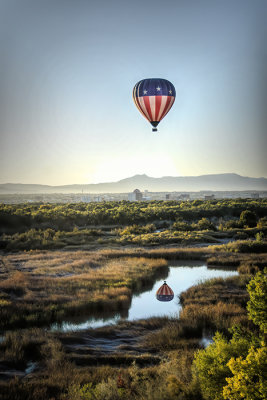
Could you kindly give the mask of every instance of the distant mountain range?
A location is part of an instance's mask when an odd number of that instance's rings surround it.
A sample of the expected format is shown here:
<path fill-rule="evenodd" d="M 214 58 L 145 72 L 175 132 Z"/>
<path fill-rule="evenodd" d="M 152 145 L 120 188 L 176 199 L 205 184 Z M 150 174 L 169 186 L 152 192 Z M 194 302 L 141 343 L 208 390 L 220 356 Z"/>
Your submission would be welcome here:
<path fill-rule="evenodd" d="M 245 177 L 232 173 L 226 173 L 224 174 L 216 174 L 196 176 L 174 177 L 169 176 L 158 178 L 150 177 L 144 174 L 135 176 L 120 180 L 116 182 L 92 184 L 74 184 L 70 185 L 54 186 L 34 184 L 16 184 L 12 183 L 0 184 L 0 194 L 15 194 L 58 193 L 121 193 L 130 192 L 137 188 L 142 191 L 147 190 L 151 192 L 170 192 L 174 191 L 179 192 L 184 191 L 190 192 L 207 190 L 214 191 L 262 191 L 267 190 L 267 178 L 257 178 Z"/>

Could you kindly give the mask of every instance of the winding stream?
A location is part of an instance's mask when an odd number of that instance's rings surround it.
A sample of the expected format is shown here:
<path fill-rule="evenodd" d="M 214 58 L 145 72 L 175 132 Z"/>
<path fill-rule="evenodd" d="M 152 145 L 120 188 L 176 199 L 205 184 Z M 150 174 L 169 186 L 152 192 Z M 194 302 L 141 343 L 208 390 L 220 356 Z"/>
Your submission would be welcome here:
<path fill-rule="evenodd" d="M 212 278 L 223 278 L 238 275 L 238 272 L 230 269 L 222 269 L 208 268 L 203 261 L 171 261 L 169 265 L 168 271 L 165 275 L 155 279 L 153 286 L 143 290 L 143 293 L 134 293 L 129 310 L 119 313 L 102 313 L 95 317 L 86 316 L 71 318 L 60 323 L 52 324 L 50 328 L 53 331 L 68 332 L 100 327 L 106 325 L 115 324 L 121 320 L 129 320 L 144 319 L 157 316 L 178 316 L 181 309 L 178 296 L 182 292 L 194 285 Z M 163 280 L 167 280 L 167 284 L 171 287 L 175 295 L 174 300 L 166 303 L 157 301 L 155 294 L 157 290 L 162 284 Z"/>
<path fill-rule="evenodd" d="M 134 292 L 129 309 L 118 313 L 99 313 L 98 316 L 82 316 L 66 320 L 61 323 L 54 324 L 50 326 L 50 330 L 56 332 L 73 332 L 73 337 L 61 338 L 66 340 L 65 347 L 69 349 L 76 357 L 75 362 L 79 364 L 79 355 L 89 351 L 92 356 L 91 363 L 95 363 L 94 357 L 102 357 L 115 352 L 119 354 L 127 349 L 133 354 L 137 354 L 144 351 L 136 346 L 140 339 L 140 332 L 132 327 L 130 334 L 127 329 L 123 331 L 114 332 L 113 335 L 108 337 L 104 336 L 95 337 L 87 333 L 85 329 L 101 327 L 107 325 L 114 325 L 120 321 L 127 320 L 131 321 L 139 319 L 144 319 L 156 316 L 178 316 L 181 309 L 179 302 L 179 294 L 194 285 L 212 278 L 223 278 L 238 275 L 238 272 L 227 268 L 223 269 L 208 268 L 203 261 L 186 261 L 172 261 L 164 272 L 159 272 L 153 283 L 151 283 L 149 287 L 143 288 L 138 292 Z M 11 369 L 4 363 L 0 363 L 0 380 L 10 380 L 16 376 L 21 379 L 30 376 L 38 367 L 38 363 L 29 360 L 25 369 Z M 167 280 L 168 285 L 173 289 L 175 296 L 171 302 L 161 302 L 157 301 L 155 295 L 157 290 L 162 284 L 164 280 Z M 200 344 L 205 347 L 212 342 L 212 337 L 204 333 Z M 161 360 L 155 356 L 154 362 L 157 363 Z M 0 343 L 4 340 L 4 336 L 0 336 Z M 148 362 L 151 363 L 151 356 Z M 88 364 L 91 359 L 87 359 Z"/>

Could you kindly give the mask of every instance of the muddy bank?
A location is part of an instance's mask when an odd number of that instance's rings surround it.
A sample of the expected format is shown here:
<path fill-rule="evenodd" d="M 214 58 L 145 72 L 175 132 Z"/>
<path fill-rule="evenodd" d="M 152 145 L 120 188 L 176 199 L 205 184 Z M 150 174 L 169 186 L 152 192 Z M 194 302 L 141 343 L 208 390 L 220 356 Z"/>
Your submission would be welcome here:
<path fill-rule="evenodd" d="M 132 322 L 123 322 L 113 326 L 109 326 L 96 329 L 91 329 L 83 331 L 56 335 L 57 339 L 61 342 L 69 360 L 73 362 L 77 365 L 85 366 L 106 364 L 115 365 L 130 365 L 134 361 L 141 366 L 145 366 L 158 364 L 162 359 L 156 351 L 149 348 L 145 343 L 145 339 L 148 334 L 161 328 L 166 324 L 168 318 L 153 318 L 149 320 L 143 320 Z"/>

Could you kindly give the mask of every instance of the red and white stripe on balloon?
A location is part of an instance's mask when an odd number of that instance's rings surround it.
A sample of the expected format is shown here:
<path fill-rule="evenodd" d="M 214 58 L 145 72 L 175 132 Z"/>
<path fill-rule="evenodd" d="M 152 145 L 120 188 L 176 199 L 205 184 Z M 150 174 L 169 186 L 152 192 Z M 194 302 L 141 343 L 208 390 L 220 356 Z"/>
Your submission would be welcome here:
<path fill-rule="evenodd" d="M 171 301 L 174 297 L 174 293 L 171 288 L 167 285 L 166 281 L 164 281 L 164 284 L 157 290 L 156 295 L 157 300 L 162 301 Z"/>
<path fill-rule="evenodd" d="M 175 100 L 176 94 L 175 89 L 172 83 L 164 79 L 159 79 L 152 78 L 150 79 L 146 79 L 141 81 L 136 84 L 133 90 L 133 98 L 135 103 L 137 107 L 141 113 L 153 126 L 157 126 L 158 123 L 164 118 L 171 108 Z"/>

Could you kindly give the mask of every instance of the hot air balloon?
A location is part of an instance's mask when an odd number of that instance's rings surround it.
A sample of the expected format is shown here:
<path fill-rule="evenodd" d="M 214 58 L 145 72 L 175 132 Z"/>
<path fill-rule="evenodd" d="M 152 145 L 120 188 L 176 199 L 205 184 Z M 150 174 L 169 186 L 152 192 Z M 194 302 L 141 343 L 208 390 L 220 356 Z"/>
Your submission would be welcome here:
<path fill-rule="evenodd" d="M 156 127 L 169 111 L 171 108 L 175 100 L 176 94 L 175 88 L 172 83 L 165 79 L 157 78 L 153 78 L 149 79 L 145 79 L 140 81 L 134 86 L 133 93 L 133 98 L 136 106 L 143 116 L 150 122 L 153 127 L 152 131 L 154 132 L 157 131 Z"/>
<path fill-rule="evenodd" d="M 164 284 L 157 290 L 156 295 L 157 300 L 166 302 L 169 301 L 173 300 L 174 296 L 174 293 L 171 288 L 167 285 L 166 281 L 164 281 Z"/>

